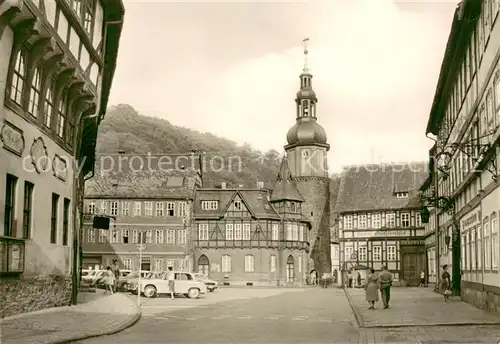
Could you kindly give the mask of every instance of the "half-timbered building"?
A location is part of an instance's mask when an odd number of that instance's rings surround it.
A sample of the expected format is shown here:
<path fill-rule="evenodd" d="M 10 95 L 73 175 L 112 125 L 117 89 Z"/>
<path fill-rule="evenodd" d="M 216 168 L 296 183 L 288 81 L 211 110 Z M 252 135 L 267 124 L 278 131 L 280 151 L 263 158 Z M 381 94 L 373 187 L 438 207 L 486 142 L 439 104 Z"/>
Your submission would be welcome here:
<path fill-rule="evenodd" d="M 113 260 L 117 260 L 121 269 L 131 270 L 164 271 L 170 266 L 178 270 L 189 271 L 193 269 L 190 246 L 190 237 L 192 222 L 193 200 L 196 187 L 201 187 L 201 177 L 196 159 L 191 155 L 148 155 L 122 154 L 99 155 L 95 177 L 86 182 L 84 235 L 82 239 L 83 261 L 82 268 L 106 267 L 111 265 Z M 111 217 L 109 230 L 93 228 L 93 218 L 97 214 Z M 142 260 L 139 260 L 139 251 L 142 250 Z"/>
<path fill-rule="evenodd" d="M 348 270 L 372 268 L 379 270 L 385 264 L 393 275 L 395 284 L 410 285 L 418 285 L 421 271 L 426 271 L 426 253 L 424 240 L 424 230 L 421 223 L 420 214 L 420 204 L 418 200 L 418 189 L 428 175 L 427 164 L 421 163 L 397 164 L 389 164 L 353 166 L 345 169 L 341 176 L 336 208 L 337 215 L 339 220 L 339 232 L 341 269 L 343 273 L 339 283 L 345 283 L 345 275 Z"/>
<path fill-rule="evenodd" d="M 286 160 L 283 160 L 276 184 L 272 192 L 265 189 L 237 189 L 221 188 L 197 190 L 194 207 L 194 213 L 197 229 L 194 239 L 195 257 L 197 270 L 228 285 L 288 285 L 305 283 L 309 242 L 309 221 L 302 215 L 302 205 L 304 201 L 291 178 Z"/>
<path fill-rule="evenodd" d="M 83 177 L 93 169 L 97 128 L 105 114 L 116 63 L 124 13 L 122 0 L 13 0 L 0 2 L 0 242 L 0 292 L 7 302 L 2 302 L 0 313 L 2 317 L 33 310 L 76 302 L 78 287 L 78 259 L 79 217 L 83 194 Z"/>

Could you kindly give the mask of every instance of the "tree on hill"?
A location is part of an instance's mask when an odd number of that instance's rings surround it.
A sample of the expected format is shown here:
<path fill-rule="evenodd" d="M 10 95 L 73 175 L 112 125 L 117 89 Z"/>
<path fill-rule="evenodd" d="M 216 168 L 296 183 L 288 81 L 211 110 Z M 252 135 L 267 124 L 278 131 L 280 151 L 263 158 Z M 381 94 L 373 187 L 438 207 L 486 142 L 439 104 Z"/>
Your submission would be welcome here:
<path fill-rule="evenodd" d="M 213 187 L 222 182 L 226 182 L 228 186 L 237 186 L 241 184 L 247 187 L 255 187 L 258 181 L 262 181 L 270 189 L 273 185 L 280 167 L 280 154 L 274 150 L 263 152 L 253 149 L 248 143 L 240 146 L 233 141 L 218 137 L 210 133 L 202 133 L 198 131 L 173 125 L 167 120 L 152 117 L 142 116 L 130 105 L 121 104 L 108 109 L 106 116 L 100 126 L 97 144 L 97 154 L 109 154 L 121 151 L 131 154 L 187 153 L 196 150 L 205 153 L 205 160 L 208 166 L 204 174 L 204 187 Z M 219 161 L 224 161 L 225 166 L 220 166 Z M 215 160 L 214 156 L 222 157 Z"/>

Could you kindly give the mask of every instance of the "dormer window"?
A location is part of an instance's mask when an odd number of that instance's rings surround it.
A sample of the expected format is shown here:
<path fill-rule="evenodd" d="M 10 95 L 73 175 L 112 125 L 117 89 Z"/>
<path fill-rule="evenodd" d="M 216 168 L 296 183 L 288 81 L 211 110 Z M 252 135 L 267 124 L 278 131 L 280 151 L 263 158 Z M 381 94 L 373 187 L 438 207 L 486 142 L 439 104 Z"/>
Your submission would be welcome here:
<path fill-rule="evenodd" d="M 290 205 L 290 209 L 292 213 L 295 213 L 296 211 L 296 204 L 293 202 L 291 202 Z"/>
<path fill-rule="evenodd" d="M 201 204 L 202 210 L 217 210 L 218 208 L 218 201 L 201 201 Z"/>
<path fill-rule="evenodd" d="M 241 211 L 242 210 L 242 206 L 241 201 L 234 201 L 234 209 L 238 211 Z"/>
<path fill-rule="evenodd" d="M 395 196 L 400 199 L 404 198 L 408 198 L 409 194 L 408 192 L 397 192 L 396 191 Z"/>

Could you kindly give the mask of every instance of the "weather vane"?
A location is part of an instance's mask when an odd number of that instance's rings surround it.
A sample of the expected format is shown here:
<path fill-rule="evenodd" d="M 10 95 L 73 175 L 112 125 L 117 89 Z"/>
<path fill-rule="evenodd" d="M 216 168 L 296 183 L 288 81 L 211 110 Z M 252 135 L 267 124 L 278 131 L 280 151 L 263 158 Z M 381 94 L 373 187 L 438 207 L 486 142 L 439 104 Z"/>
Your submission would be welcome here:
<path fill-rule="evenodd" d="M 304 67 L 303 71 L 306 72 L 308 71 L 307 58 L 308 53 L 307 46 L 309 39 L 310 38 L 305 38 L 304 40 L 303 38 L 304 50 Z"/>

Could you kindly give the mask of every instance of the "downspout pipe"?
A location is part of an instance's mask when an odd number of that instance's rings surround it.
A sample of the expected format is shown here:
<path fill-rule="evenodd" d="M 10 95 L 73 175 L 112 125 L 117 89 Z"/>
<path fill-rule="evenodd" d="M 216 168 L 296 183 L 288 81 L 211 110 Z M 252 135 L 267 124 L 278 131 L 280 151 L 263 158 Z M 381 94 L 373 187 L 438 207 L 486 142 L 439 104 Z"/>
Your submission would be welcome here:
<path fill-rule="evenodd" d="M 440 227 L 439 220 L 439 213 L 437 208 L 434 209 L 435 223 L 435 255 L 436 287 L 439 283 L 440 269 L 440 242 L 439 237 L 440 232 L 439 227 Z M 431 171 L 432 175 L 432 184 L 434 188 L 436 195 L 434 196 L 439 197 L 439 191 L 438 187 L 439 185 L 437 176 L 436 171 L 436 162 L 434 162 L 432 168 L 433 170 Z M 425 135 L 429 139 L 433 141 L 437 144 L 437 140 L 429 136 L 430 132 Z M 435 154 L 430 158 L 435 160 Z"/>

